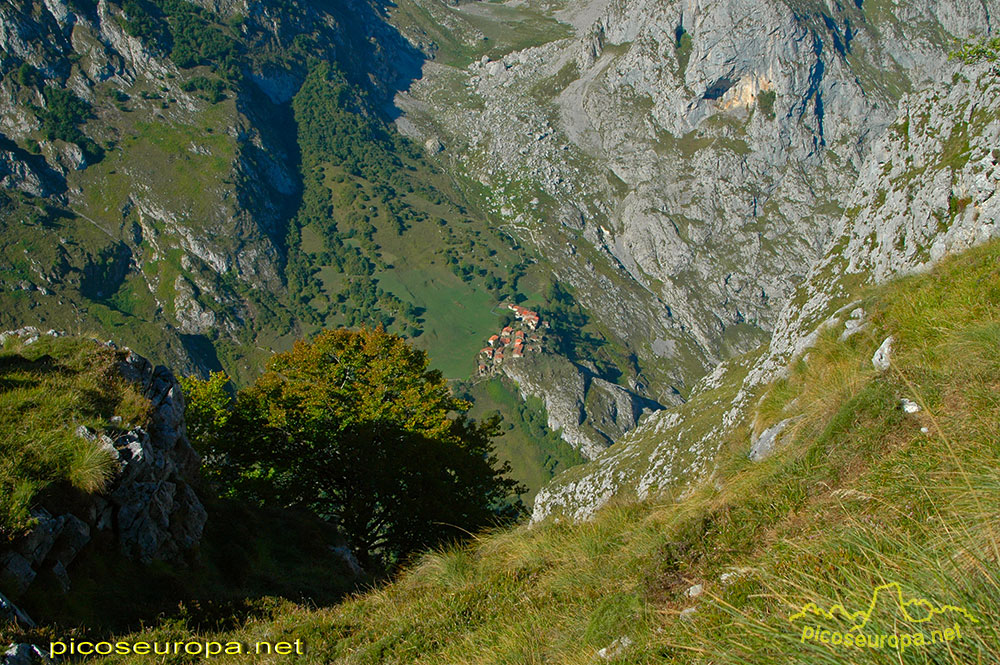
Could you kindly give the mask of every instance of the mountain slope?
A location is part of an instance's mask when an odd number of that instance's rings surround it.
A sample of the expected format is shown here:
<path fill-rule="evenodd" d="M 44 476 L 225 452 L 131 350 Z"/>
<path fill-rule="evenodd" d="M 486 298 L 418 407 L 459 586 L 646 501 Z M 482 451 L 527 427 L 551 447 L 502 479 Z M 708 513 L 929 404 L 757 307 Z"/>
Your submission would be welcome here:
<path fill-rule="evenodd" d="M 543 309 L 554 282 L 580 305 L 582 331 L 593 339 L 577 378 L 592 375 L 628 391 L 636 403 L 677 405 L 717 362 L 759 346 L 780 323 L 779 313 L 837 229 L 851 186 L 874 140 L 891 121 L 899 96 L 937 75 L 954 38 L 989 25 L 995 6 L 942 0 L 892 12 L 880 4 L 681 2 L 442 3 L 437 0 L 406 0 L 388 9 L 374 2 L 194 3 L 178 0 L 76 2 L 23 0 L 5 5 L 0 86 L 6 109 L 0 117 L 4 234 L 3 313 L 10 328 L 27 323 L 67 330 L 99 330 L 189 372 L 223 368 L 246 384 L 270 352 L 322 327 L 380 323 L 415 340 L 451 379 L 470 378 L 478 350 L 499 321 L 493 306 L 510 299 Z M 526 376 L 550 412 L 575 408 L 573 398 Z M 579 425 L 600 418 L 583 408 Z"/>
<path fill-rule="evenodd" d="M 935 2 L 889 8 L 885 3 L 589 1 L 585 2 L 461 3 L 454 7 L 427 0 L 407 0 L 389 15 L 403 33 L 435 58 L 424 65 L 424 75 L 396 99 L 407 115 L 401 129 L 422 140 L 431 137 L 445 145 L 439 159 L 489 188 L 488 206 L 526 246 L 537 248 L 556 277 L 571 286 L 603 336 L 636 364 L 649 396 L 665 404 L 675 402 L 674 391 L 687 398 L 695 382 L 720 360 L 750 350 L 768 338 L 785 303 L 828 244 L 870 146 L 893 119 L 900 95 L 936 79 L 955 38 L 989 28 L 996 3 Z"/>
<path fill-rule="evenodd" d="M 481 536 L 467 545 L 424 556 L 398 581 L 333 608 L 317 610 L 285 604 L 222 633 L 178 621 L 121 638 L 125 640 L 236 640 L 251 646 L 259 640 L 302 640 L 309 646 L 299 663 L 579 663 L 603 660 L 619 663 L 804 663 L 852 661 L 862 663 L 987 662 L 997 659 L 997 621 L 1000 617 L 997 468 L 995 385 L 1000 376 L 996 353 L 1000 323 L 1000 248 L 996 241 L 943 261 L 935 270 L 864 291 L 860 304 L 869 314 L 869 327 L 845 339 L 831 327 L 783 379 L 761 387 L 760 416 L 765 423 L 790 416 L 799 418 L 780 447 L 761 463 L 746 459 L 745 427 L 724 438 L 713 478 L 694 483 L 682 498 L 608 505 L 587 522 L 557 521 Z M 898 583 L 908 599 L 964 608 L 975 621 L 957 617 L 931 624 L 927 613 L 902 614 L 888 602 L 873 609 L 864 633 L 907 635 L 952 629 L 950 641 L 902 650 L 888 647 L 849 651 L 808 638 L 793 617 L 805 607 L 865 609 L 876 589 L 889 581 Z M 889 333 L 896 339 L 890 369 L 882 372 L 871 365 L 871 353 Z M 102 662 L 139 662 L 142 656 L 113 656 Z M 847 632 L 848 626 L 833 622 L 824 627 Z"/>
<path fill-rule="evenodd" d="M 224 368 L 242 381 L 254 375 L 268 351 L 321 326 L 380 322 L 422 339 L 451 376 L 471 374 L 478 343 L 494 325 L 490 307 L 514 287 L 523 257 L 507 240 L 496 237 L 446 175 L 434 169 L 386 124 L 383 106 L 418 72 L 421 55 L 384 21 L 379 5 L 360 1 L 336 7 L 311 2 L 199 5 L 175 0 L 78 3 L 23 1 L 4 6 L 2 48 L 4 228 L 4 315 L 7 321 L 67 329 L 103 330 L 186 371 Z M 456 305 L 469 310 L 468 326 L 445 325 Z M 324 144 L 316 126 L 336 123 L 339 131 Z"/>

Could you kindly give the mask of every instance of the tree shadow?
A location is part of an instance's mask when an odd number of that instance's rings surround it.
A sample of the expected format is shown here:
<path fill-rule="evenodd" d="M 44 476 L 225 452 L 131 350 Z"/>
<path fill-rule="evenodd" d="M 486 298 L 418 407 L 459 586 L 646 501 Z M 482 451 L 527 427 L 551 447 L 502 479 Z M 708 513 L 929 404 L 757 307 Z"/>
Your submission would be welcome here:
<path fill-rule="evenodd" d="M 199 368 L 205 373 L 224 370 L 215 348 L 211 341 L 205 335 L 179 334 L 180 340 L 185 351 L 196 363 Z"/>
<path fill-rule="evenodd" d="M 68 374 L 66 368 L 58 364 L 52 356 L 47 354 L 33 360 L 20 355 L 12 355 L 0 356 L 0 393 L 18 388 L 28 387 L 38 383 L 42 375 L 55 373 L 60 374 Z M 15 376 L 23 372 L 30 372 L 28 376 L 21 377 Z"/>

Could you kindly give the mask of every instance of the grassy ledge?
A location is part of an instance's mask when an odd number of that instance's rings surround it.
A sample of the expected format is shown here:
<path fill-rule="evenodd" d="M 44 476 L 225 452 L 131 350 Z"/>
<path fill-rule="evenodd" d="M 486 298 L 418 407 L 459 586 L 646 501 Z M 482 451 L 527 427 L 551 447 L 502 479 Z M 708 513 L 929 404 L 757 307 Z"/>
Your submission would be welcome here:
<path fill-rule="evenodd" d="M 30 345 L 17 338 L 10 339 L 0 349 L 0 543 L 31 526 L 30 508 L 47 495 L 74 492 L 94 493 L 103 489 L 115 470 L 114 459 L 96 444 L 77 435 L 76 430 L 82 425 L 98 431 L 112 427 L 111 418 L 121 418 L 118 426 L 145 426 L 152 407 L 138 388 L 122 379 L 116 368 L 122 353 L 89 339 L 41 337 Z"/>

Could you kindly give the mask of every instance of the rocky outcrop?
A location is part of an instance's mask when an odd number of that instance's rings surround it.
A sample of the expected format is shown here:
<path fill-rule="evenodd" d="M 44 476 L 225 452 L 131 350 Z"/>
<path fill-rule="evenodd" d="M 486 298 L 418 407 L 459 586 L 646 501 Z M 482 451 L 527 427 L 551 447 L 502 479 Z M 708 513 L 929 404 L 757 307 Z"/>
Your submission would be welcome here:
<path fill-rule="evenodd" d="M 51 572 L 67 591 L 69 586 L 67 569 L 80 551 L 91 539 L 91 527 L 73 514 L 65 514 L 55 517 L 46 510 L 38 508 L 31 513 L 37 524 L 31 532 L 17 541 L 11 550 L 0 555 L 0 584 L 14 599 L 24 594 L 41 571 Z"/>
<path fill-rule="evenodd" d="M 148 427 L 94 432 L 81 426 L 77 434 L 106 449 L 118 462 L 118 471 L 108 491 L 100 495 L 90 496 L 66 511 L 56 514 L 41 505 L 34 510 L 35 526 L 0 553 L 0 589 L 15 600 L 26 592 L 40 575 L 52 576 L 67 591 L 71 584 L 71 564 L 99 531 L 112 534 L 124 555 L 142 563 L 177 559 L 198 545 L 208 515 L 192 486 L 198 474 L 200 459 L 186 438 L 183 395 L 179 384 L 170 372 L 126 349 L 119 352 L 119 371 L 124 379 L 139 386 L 153 408 Z M 15 334 L 28 343 L 45 333 L 27 328 L 0 335 L 0 339 Z"/>
<path fill-rule="evenodd" d="M 32 627 L 35 625 L 28 615 L 15 605 L 1 593 L 0 595 L 0 626 L 4 623 L 17 623 L 27 627 Z"/>
<path fill-rule="evenodd" d="M 187 440 L 182 389 L 175 377 L 165 367 L 155 367 L 147 360 L 129 351 L 121 364 L 121 373 L 127 380 L 142 386 L 154 409 L 149 430 L 132 430 L 109 442 L 106 436 L 101 441 L 106 446 L 110 443 L 120 464 L 121 472 L 109 496 L 111 504 L 110 524 L 115 526 L 123 551 L 132 558 L 147 563 L 157 559 L 173 559 L 196 546 L 200 540 L 207 515 L 191 484 L 197 477 L 200 459 Z"/>
<path fill-rule="evenodd" d="M 31 155 L 11 144 L 0 141 L 0 188 L 9 189 L 15 189 L 30 195 L 42 197 L 60 193 L 65 190 L 65 183 L 59 174 L 49 167 L 42 157 Z"/>
<path fill-rule="evenodd" d="M 642 415 L 662 409 L 662 405 L 597 376 L 589 369 L 556 355 L 544 354 L 505 361 L 500 367 L 503 374 L 515 383 L 523 398 L 536 397 L 544 402 L 548 418 L 547 427 L 553 431 L 559 431 L 563 439 L 588 459 L 593 459 L 627 432 L 636 427 Z"/>
<path fill-rule="evenodd" d="M 9 647 L 0 659 L 1 665 L 33 665 L 39 663 L 51 663 L 52 661 L 48 654 L 40 646 L 24 643 L 19 644 L 14 644 Z"/>
<path fill-rule="evenodd" d="M 766 429 L 753 439 L 748 456 L 753 461 L 758 462 L 764 460 L 772 453 L 779 443 L 779 438 L 785 430 L 794 420 L 790 418 L 785 419 L 774 425 Z"/>

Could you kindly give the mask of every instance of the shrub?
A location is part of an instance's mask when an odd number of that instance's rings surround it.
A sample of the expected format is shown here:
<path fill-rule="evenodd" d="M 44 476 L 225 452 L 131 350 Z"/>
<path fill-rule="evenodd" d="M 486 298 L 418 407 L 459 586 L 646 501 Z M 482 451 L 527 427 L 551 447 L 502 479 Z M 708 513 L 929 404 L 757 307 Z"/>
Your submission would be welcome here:
<path fill-rule="evenodd" d="M 18 81 L 21 86 L 28 87 L 39 87 L 43 82 L 41 75 L 33 66 L 24 61 L 18 70 Z"/>
<path fill-rule="evenodd" d="M 43 92 L 47 107 L 41 112 L 42 130 L 48 140 L 53 140 L 57 139 L 72 143 L 82 143 L 86 138 L 78 127 L 92 116 L 90 105 L 70 91 L 65 89 L 49 86 Z"/>
<path fill-rule="evenodd" d="M 989 38 L 983 37 L 978 39 L 971 38 L 961 43 L 960 46 L 949 54 L 949 59 L 954 59 L 959 60 L 965 64 L 974 64 L 983 60 L 990 62 L 995 62 L 1000 54 L 1000 37 Z"/>
<path fill-rule="evenodd" d="M 225 99 L 225 94 L 226 86 L 225 82 L 219 79 L 212 79 L 202 76 L 197 76 L 182 84 L 182 89 L 187 92 L 200 92 L 204 93 L 203 97 L 212 103 L 217 103 Z"/>

